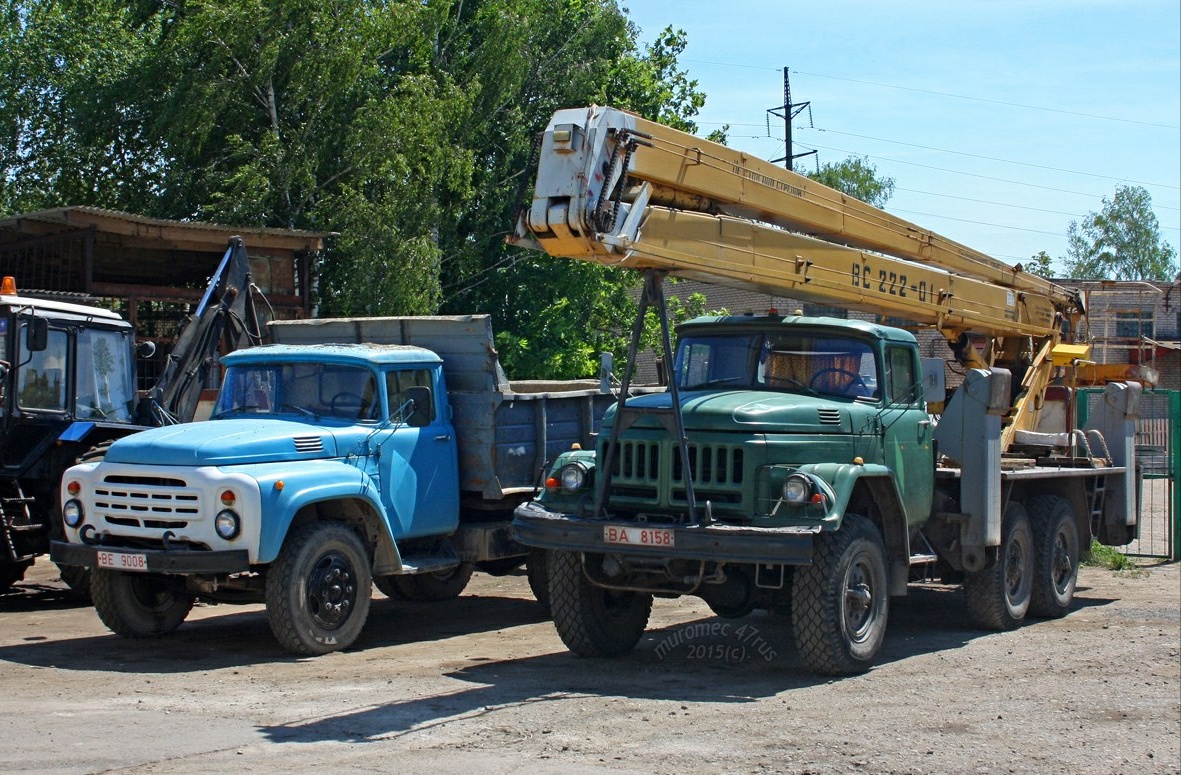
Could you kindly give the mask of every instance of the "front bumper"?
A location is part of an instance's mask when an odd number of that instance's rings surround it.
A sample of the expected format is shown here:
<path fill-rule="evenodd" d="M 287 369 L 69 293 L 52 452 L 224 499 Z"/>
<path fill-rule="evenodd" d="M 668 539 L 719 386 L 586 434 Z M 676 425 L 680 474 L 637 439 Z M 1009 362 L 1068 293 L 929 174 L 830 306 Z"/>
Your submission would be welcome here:
<path fill-rule="evenodd" d="M 715 524 L 704 526 L 678 526 L 620 520 L 588 519 L 549 511 L 537 502 L 528 502 L 515 509 L 512 525 L 514 539 L 528 546 L 557 550 L 616 554 L 659 558 L 776 565 L 807 565 L 812 563 L 813 536 L 820 531 L 819 526 L 766 528 Z M 674 532 L 673 546 L 622 545 L 605 541 L 604 537 L 606 528 L 633 529 L 646 527 L 670 529 Z"/>
<path fill-rule="evenodd" d="M 141 555 L 147 560 L 142 572 L 170 574 L 220 575 L 244 572 L 250 569 L 248 552 L 244 550 L 202 551 L 183 549 L 149 549 L 69 543 L 61 541 L 52 541 L 49 558 L 56 563 L 73 566 L 100 567 L 98 553 L 110 553 L 132 555 Z"/>

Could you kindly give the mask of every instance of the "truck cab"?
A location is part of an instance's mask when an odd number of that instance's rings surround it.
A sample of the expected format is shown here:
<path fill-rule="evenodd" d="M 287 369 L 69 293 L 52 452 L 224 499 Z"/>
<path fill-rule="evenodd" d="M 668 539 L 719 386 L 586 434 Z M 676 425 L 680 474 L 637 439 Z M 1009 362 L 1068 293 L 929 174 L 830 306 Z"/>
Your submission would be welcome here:
<path fill-rule="evenodd" d="M 545 597 L 544 557 L 511 540 L 512 509 L 534 493 L 543 461 L 575 442 L 588 445 L 611 394 L 580 383 L 509 383 L 497 361 L 489 317 L 477 316 L 348 319 L 272 322 L 271 334 L 282 341 L 225 355 L 223 384 L 209 420 L 148 430 L 113 443 L 104 457 L 70 468 L 61 481 L 65 539 L 52 544 L 52 557 L 61 565 L 93 568 L 92 594 L 99 617 L 118 635 L 137 638 L 162 636 L 179 627 L 196 598 L 227 603 L 263 602 L 275 638 L 292 653 L 317 655 L 346 648 L 356 640 L 368 616 L 372 586 L 397 600 L 440 601 L 460 595 L 475 569 L 502 575 L 527 564 L 530 585 L 541 601 Z"/>
<path fill-rule="evenodd" d="M 45 548 L 57 525 L 56 493 L 59 473 L 87 448 L 113 433 L 126 433 L 134 420 L 135 399 L 132 327 L 113 312 L 91 306 L 18 295 L 13 278 L 8 277 L 0 294 L 0 496 L 0 593 L 19 578 Z"/>
<path fill-rule="evenodd" d="M 518 541 L 550 550 L 554 590 L 579 587 L 588 593 L 571 599 L 611 598 L 612 604 L 555 606 L 555 622 L 565 642 L 578 652 L 609 655 L 629 649 L 642 628 L 652 596 L 697 595 L 721 616 L 742 616 L 757 608 L 790 608 L 802 596 L 794 591 L 815 566 L 828 563 L 832 535 L 845 543 L 851 535 L 865 551 L 831 560 L 852 563 L 846 583 L 858 593 L 842 600 L 848 615 L 841 618 L 845 633 L 862 629 L 863 652 L 875 650 L 884 629 L 885 601 L 891 589 L 905 588 L 912 544 L 931 513 L 935 473 L 931 422 L 924 400 L 916 339 L 904 330 L 862 321 L 803 315 L 701 317 L 679 326 L 672 385 L 666 392 L 635 397 L 606 414 L 596 450 L 570 450 L 556 460 L 542 497 L 517 509 L 514 527 Z M 673 412 L 679 412 L 686 438 L 679 438 Z"/>

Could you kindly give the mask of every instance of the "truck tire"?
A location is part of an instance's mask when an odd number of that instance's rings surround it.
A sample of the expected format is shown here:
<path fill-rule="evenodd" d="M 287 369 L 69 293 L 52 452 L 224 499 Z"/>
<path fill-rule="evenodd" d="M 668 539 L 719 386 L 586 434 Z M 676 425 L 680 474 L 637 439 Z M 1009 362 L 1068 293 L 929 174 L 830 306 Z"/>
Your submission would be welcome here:
<path fill-rule="evenodd" d="M 386 575 L 384 576 L 375 576 L 373 579 L 374 586 L 384 595 L 389 599 L 405 601 L 409 599 L 402 591 L 398 583 L 399 575 Z"/>
<path fill-rule="evenodd" d="M 816 673 L 834 675 L 861 673 L 869 669 L 883 642 L 887 626 L 889 605 L 885 547 L 879 531 L 867 518 L 854 514 L 846 514 L 839 531 L 818 534 L 813 551 L 813 564 L 794 568 L 791 609 L 792 628 L 797 647 L 807 666 Z"/>
<path fill-rule="evenodd" d="M 13 584 L 22 580 L 28 568 L 32 566 L 33 562 L 29 561 L 18 562 L 4 561 L 0 566 L 0 594 L 4 594 L 10 589 Z"/>
<path fill-rule="evenodd" d="M 357 639 L 365 623 L 370 606 L 372 581 L 369 556 L 365 546 L 355 531 L 344 524 L 317 522 L 304 525 L 287 538 L 277 558 L 268 571 L 265 592 L 267 618 L 275 637 L 286 650 L 296 654 L 319 655 L 347 648 Z"/>
<path fill-rule="evenodd" d="M 90 586 L 91 572 L 90 568 L 82 566 L 62 565 L 56 563 L 61 579 L 69 588 L 72 596 L 85 602 L 92 602 Z"/>
<path fill-rule="evenodd" d="M 551 612 L 548 563 L 548 551 L 543 549 L 532 549 L 529 554 L 526 563 L 527 580 L 531 591 L 545 616 L 549 616 Z"/>
<path fill-rule="evenodd" d="M 521 567 L 525 563 L 525 558 L 521 556 L 483 561 L 476 564 L 476 569 L 491 576 L 498 577 L 510 575 Z"/>
<path fill-rule="evenodd" d="M 981 571 L 967 573 L 964 582 L 965 597 L 969 615 L 974 624 L 980 628 L 997 631 L 1012 630 L 1023 621 L 1030 605 L 1034 571 L 1034 549 L 1032 528 L 1025 507 L 1020 503 L 1012 500 L 1006 509 L 1002 526 L 1002 540 L 995 562 Z"/>
<path fill-rule="evenodd" d="M 1034 563 L 1032 595 L 1028 615 L 1043 618 L 1060 618 L 1066 614 L 1072 602 L 1077 582 L 1080 546 L 1076 516 L 1068 500 L 1055 495 L 1038 495 L 1030 498 L 1026 504 L 1032 525 L 1034 548 Z"/>
<path fill-rule="evenodd" d="M 613 591 L 592 584 L 584 575 L 580 553 L 551 550 L 548 555 L 549 596 L 555 628 L 564 644 L 576 655 L 590 657 L 615 657 L 631 652 L 642 636 L 651 613 L 652 595 L 638 592 Z M 602 555 L 587 554 L 585 559 L 588 564 L 602 563 Z"/>
<path fill-rule="evenodd" d="M 96 568 L 90 574 L 93 603 L 100 620 L 113 632 L 126 638 L 149 638 L 163 636 L 177 629 L 187 616 L 194 603 L 194 596 L 186 591 L 177 579 L 157 574 L 128 573 Z"/>
<path fill-rule="evenodd" d="M 388 577 L 402 599 L 419 602 L 439 602 L 453 599 L 462 593 L 468 584 L 474 571 L 474 566 L 470 563 L 462 563 L 454 568 L 434 573 L 407 575 L 400 575 Z"/>
<path fill-rule="evenodd" d="M 78 599 L 87 603 L 92 602 L 90 578 L 92 569 L 82 566 L 70 566 L 57 564 L 61 580 L 68 586 L 73 596 Z M 115 439 L 105 439 L 80 454 L 74 463 L 101 462 L 104 458 Z M 55 521 L 55 530 L 59 533 L 54 537 L 64 539 L 64 526 L 62 522 L 60 507 L 54 516 Z"/>

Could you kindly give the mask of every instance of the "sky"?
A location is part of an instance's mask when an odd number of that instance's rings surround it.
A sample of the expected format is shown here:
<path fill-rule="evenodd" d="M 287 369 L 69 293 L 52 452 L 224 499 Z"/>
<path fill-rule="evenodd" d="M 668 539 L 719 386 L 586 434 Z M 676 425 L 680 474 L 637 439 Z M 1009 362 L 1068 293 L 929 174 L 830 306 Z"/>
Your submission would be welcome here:
<path fill-rule="evenodd" d="M 685 31 L 689 42 L 679 61 L 707 98 L 696 120 L 701 135 L 729 124 L 729 145 L 771 160 L 784 157 L 784 122 L 766 111 L 784 105 L 784 67 L 789 68 L 792 104 L 810 103 L 793 122 L 794 154 L 816 149 L 821 165 L 862 155 L 897 187 L 886 209 L 903 218 L 1008 263 L 1022 262 L 1044 249 L 1062 271 L 1069 224 L 1101 209 L 1120 185 L 1143 186 L 1151 195 L 1162 238 L 1176 249 L 1181 243 L 1181 3 L 1176 0 L 960 0 L 937 2 L 735 0 L 620 0 L 646 45 L 668 25 Z M 797 172 L 815 168 L 813 156 L 795 160 Z"/>

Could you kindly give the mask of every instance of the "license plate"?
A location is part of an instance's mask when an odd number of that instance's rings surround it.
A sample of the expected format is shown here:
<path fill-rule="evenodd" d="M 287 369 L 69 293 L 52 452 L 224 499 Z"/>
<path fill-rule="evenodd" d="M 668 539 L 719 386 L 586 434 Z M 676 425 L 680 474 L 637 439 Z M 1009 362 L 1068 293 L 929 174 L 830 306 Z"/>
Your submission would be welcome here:
<path fill-rule="evenodd" d="M 624 545 L 664 547 L 673 547 L 675 543 L 675 530 L 664 528 L 604 526 L 603 539 L 605 543 Z"/>
<path fill-rule="evenodd" d="M 143 554 L 118 552 L 98 551 L 97 556 L 97 567 L 126 571 L 135 571 L 144 572 L 148 571 L 147 562 L 147 556 Z"/>

